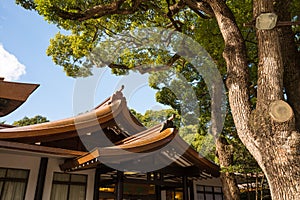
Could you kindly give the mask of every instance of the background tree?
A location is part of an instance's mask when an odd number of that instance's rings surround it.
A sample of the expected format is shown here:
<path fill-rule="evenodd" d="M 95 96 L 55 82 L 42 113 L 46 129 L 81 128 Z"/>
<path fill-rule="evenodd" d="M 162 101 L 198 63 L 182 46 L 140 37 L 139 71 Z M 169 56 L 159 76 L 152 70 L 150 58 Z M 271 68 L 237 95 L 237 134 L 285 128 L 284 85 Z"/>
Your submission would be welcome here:
<path fill-rule="evenodd" d="M 179 129 L 179 133 L 184 140 L 188 143 L 196 150 L 204 156 L 212 161 L 216 162 L 217 161 L 215 153 L 215 146 L 212 135 L 207 135 L 207 128 L 196 126 L 198 125 L 185 125 L 181 120 L 181 118 L 177 111 L 173 109 L 164 109 L 156 111 L 152 110 L 147 110 L 144 115 L 133 110 L 131 111 L 143 125 L 149 128 L 154 126 L 167 120 L 171 116 L 175 115 L 175 119 L 173 119 L 174 125 Z"/>
<path fill-rule="evenodd" d="M 139 120 L 142 124 L 148 128 L 150 128 L 154 126 L 165 121 L 170 117 L 174 115 L 175 115 L 175 119 L 173 121 L 174 125 L 178 127 L 181 125 L 179 125 L 180 121 L 180 117 L 176 111 L 172 109 L 154 110 L 148 110 L 143 114 L 139 113 L 132 109 L 131 110 L 131 111 Z"/>
<path fill-rule="evenodd" d="M 36 124 L 42 123 L 49 122 L 49 120 L 47 120 L 47 118 L 40 115 L 37 115 L 31 118 L 28 118 L 26 115 L 23 119 L 16 121 L 14 121 L 13 124 L 15 126 L 24 126 Z"/>
<path fill-rule="evenodd" d="M 59 33 L 50 43 L 47 54 L 51 56 L 56 64 L 63 66 L 67 74 L 71 76 L 86 76 L 90 74 L 90 65 L 81 65 L 85 60 L 85 56 L 104 38 L 117 34 L 124 30 L 131 30 L 137 28 L 158 26 L 177 30 L 192 37 L 206 48 L 212 56 L 226 79 L 230 107 L 237 134 L 265 173 L 269 183 L 273 199 L 297 199 L 300 195 L 300 162 L 299 147 L 300 143 L 299 128 L 299 82 L 300 72 L 298 64 L 300 58 L 294 34 L 291 26 L 281 26 L 286 23 L 277 23 L 277 26 L 269 30 L 259 30 L 254 27 L 246 32 L 241 25 L 247 21 L 255 21 L 261 13 L 276 13 L 280 22 L 298 20 L 293 13 L 299 9 L 299 1 L 285 0 L 276 0 L 272 1 L 258 0 L 238 2 L 237 1 L 209 0 L 198 1 L 194 0 L 162 1 L 126 0 L 105 1 L 99 0 L 94 1 L 74 0 L 63 1 L 49 0 L 17 0 L 22 5 L 28 9 L 35 9 L 49 21 L 70 32 L 70 36 Z M 180 65 L 181 59 L 179 55 L 147 49 L 124 52 L 114 63 L 107 64 L 116 73 L 126 73 L 130 68 L 144 73 L 146 69 L 139 67 L 144 64 L 153 63 L 165 64 L 168 68 Z M 289 105 L 279 100 L 285 100 L 290 104 L 293 110 L 293 117 L 279 122 L 274 114 L 270 115 L 269 110 L 280 105 L 278 111 L 284 110 L 279 116 L 285 115 L 289 109 Z M 217 147 L 222 153 L 227 144 L 217 140 Z M 199 38 L 206 30 L 212 30 L 207 37 Z M 187 63 L 181 62 L 181 67 L 189 67 Z M 171 101 L 173 107 L 178 106 L 177 102 Z M 165 94 L 173 95 L 163 88 Z M 205 23 L 200 26 L 203 19 L 207 24 L 205 29 Z M 258 40 L 254 40 L 254 32 Z M 160 98 L 167 100 L 162 94 Z"/>
<path fill-rule="evenodd" d="M 258 199 L 268 199 L 269 192 L 267 183 L 263 174 L 257 163 L 245 147 L 240 141 L 238 137 L 235 129 L 233 125 L 232 116 L 228 114 L 222 136 L 222 140 L 226 140 L 226 151 L 230 153 L 230 158 L 227 157 L 230 161 L 227 166 L 222 166 L 222 173 L 234 174 L 238 174 L 239 183 L 246 187 L 240 191 L 242 191 L 240 199 L 245 199 L 250 200 L 255 198 Z M 157 110 L 159 111 L 148 110 L 143 114 L 139 113 L 132 109 L 131 111 L 144 126 L 151 127 L 165 121 L 175 113 L 176 117 L 173 121 L 176 127 L 180 129 L 179 133 L 184 140 L 188 143 L 203 156 L 214 162 L 219 163 L 218 156 L 216 154 L 216 147 L 213 136 L 207 133 L 209 127 L 193 125 L 186 125 L 182 124 L 180 117 L 177 111 L 171 109 Z M 256 184 L 254 188 L 252 184 Z M 235 183 L 235 180 L 231 181 Z"/>

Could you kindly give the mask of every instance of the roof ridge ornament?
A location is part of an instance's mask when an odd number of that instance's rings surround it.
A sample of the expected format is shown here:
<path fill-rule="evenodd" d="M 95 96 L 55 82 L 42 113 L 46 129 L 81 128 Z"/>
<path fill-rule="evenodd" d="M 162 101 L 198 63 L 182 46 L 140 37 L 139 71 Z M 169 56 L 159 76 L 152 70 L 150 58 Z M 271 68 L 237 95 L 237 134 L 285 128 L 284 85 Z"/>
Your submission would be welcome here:
<path fill-rule="evenodd" d="M 162 124 L 160 132 L 161 132 L 168 128 L 176 128 L 176 127 L 173 122 L 173 120 L 174 120 L 176 115 L 174 114 L 170 117 Z"/>
<path fill-rule="evenodd" d="M 110 101 L 109 103 L 113 103 L 111 102 L 118 100 L 123 100 L 121 99 L 126 100 L 122 92 L 124 90 L 125 86 L 123 84 L 119 90 L 118 90 L 111 96 Z"/>
<path fill-rule="evenodd" d="M 122 92 L 124 90 L 125 86 L 123 84 L 120 89 L 120 90 L 117 91 Z"/>

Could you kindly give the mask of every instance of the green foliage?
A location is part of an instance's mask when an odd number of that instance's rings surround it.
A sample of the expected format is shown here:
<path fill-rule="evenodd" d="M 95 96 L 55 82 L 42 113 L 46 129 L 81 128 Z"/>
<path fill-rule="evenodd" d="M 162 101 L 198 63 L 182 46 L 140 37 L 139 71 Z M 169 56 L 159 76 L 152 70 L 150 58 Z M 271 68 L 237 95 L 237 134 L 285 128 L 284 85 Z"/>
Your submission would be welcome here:
<path fill-rule="evenodd" d="M 16 0 L 16 3 L 22 6 L 26 9 L 34 9 L 50 23 L 56 24 L 60 28 L 66 30 L 66 34 L 59 33 L 51 40 L 47 51 L 47 55 L 51 56 L 55 64 L 63 67 L 68 76 L 77 77 L 91 75 L 90 63 L 85 64 L 86 58 L 95 46 L 105 39 L 126 30 L 132 30 L 138 27 L 140 28 L 144 27 L 155 26 L 165 27 L 170 23 L 165 16 L 168 11 L 166 1 L 153 1 L 145 2 L 138 8 L 140 12 L 135 12 L 131 14 L 124 15 L 110 14 L 103 16 L 99 16 L 83 17 L 84 13 L 83 11 L 92 10 L 98 6 L 106 6 L 115 1 L 103 0 L 95 0 L 91 1 L 87 0 L 66 0 L 62 1 L 58 0 Z M 123 3 L 120 9 L 124 10 L 126 9 L 131 10 L 135 1 L 128 0 Z M 129 53 L 125 53 L 123 58 L 124 64 L 128 64 Z M 115 73 L 126 73 L 122 70 L 114 69 Z M 146 57 L 141 54 L 141 56 Z"/>
<path fill-rule="evenodd" d="M 157 111 L 151 110 L 147 110 L 144 115 L 136 112 L 135 110 L 131 109 L 131 111 L 140 122 L 145 126 L 149 128 L 153 126 L 163 122 L 173 115 L 175 114 L 175 118 L 173 121 L 174 125 L 179 129 L 179 133 L 181 137 L 197 151 L 202 155 L 211 160 L 216 162 L 215 148 L 214 139 L 212 135 L 207 133 L 207 128 L 202 127 L 197 124 L 191 125 L 183 125 L 182 120 L 178 112 L 172 109 L 166 109 Z"/>
<path fill-rule="evenodd" d="M 106 39 L 112 38 L 118 41 L 118 37 L 113 38 L 118 34 L 124 31 L 131 31 L 137 28 L 152 27 L 164 27 L 178 30 L 187 35 L 200 44 L 210 55 L 217 65 L 219 70 L 224 78 L 226 73 L 225 63 L 222 54 L 224 43 L 215 18 L 204 19 L 185 6 L 172 15 L 172 19 L 168 17 L 169 12 L 168 1 L 160 1 L 156 0 L 143 2 L 136 11 L 125 15 L 119 14 L 109 14 L 84 18 L 84 11 L 92 10 L 96 6 L 105 6 L 114 2 L 107 0 L 67 0 L 63 1 L 57 0 L 35 0 L 33 8 L 50 23 L 54 23 L 60 28 L 66 30 L 64 34 L 60 32 L 51 40 L 47 52 L 56 64 L 62 66 L 67 75 L 72 77 L 87 76 L 91 74 L 91 67 L 95 64 L 99 67 L 108 65 L 113 61 L 117 67 L 111 67 L 114 74 L 126 74 L 128 70 L 147 71 L 148 66 L 155 68 L 167 64 L 175 53 L 153 47 L 133 49 L 124 48 L 124 43 Z M 149 86 L 157 90 L 156 97 L 158 102 L 172 107 L 180 118 L 178 125 L 182 137 L 198 150 L 205 149 L 209 152 L 202 152 L 214 160 L 214 148 L 207 148 L 212 146 L 213 139 L 208 136 L 211 120 L 211 100 L 208 87 L 202 76 L 194 67 L 183 58 L 179 58 L 170 64 L 170 71 L 164 71 L 152 72 L 149 79 Z M 252 29 L 243 27 L 242 24 L 251 20 L 252 14 L 252 1 L 244 0 L 243 3 L 228 0 L 227 3 L 235 15 L 247 43 L 249 51 L 249 68 L 251 72 L 252 89 L 256 84 L 256 61 L 255 35 Z M 166 119 L 173 111 L 148 111 L 143 115 L 136 113 L 141 122 L 149 127 Z M 226 123 L 224 133 L 229 141 L 235 138 L 233 120 Z M 118 10 L 126 9 L 131 10 L 134 6 L 135 1 L 127 0 Z M 114 55 L 121 47 L 123 50 L 118 57 Z M 183 101 L 186 99 L 190 100 L 193 94 L 197 101 Z M 17 2 L 23 2 L 22 6 L 26 8 L 25 3 L 32 2 L 27 0 Z M 93 64 L 89 60 L 91 56 L 99 58 L 93 60 Z M 252 98 L 255 103 L 255 89 Z M 100 51 L 92 51 L 98 46 Z M 157 38 L 151 38 L 154 42 Z"/>
<path fill-rule="evenodd" d="M 52 56 L 54 62 L 58 65 L 63 66 L 67 76 L 71 76 L 74 77 L 79 76 L 83 77 L 91 75 L 91 70 L 90 72 L 91 65 L 84 64 L 84 56 L 88 55 L 89 51 L 92 47 L 93 43 L 89 42 L 90 37 L 88 37 L 82 33 L 81 35 L 77 36 L 72 35 L 68 36 L 58 33 L 55 38 L 50 40 L 50 45 L 47 50 L 47 54 Z"/>
<path fill-rule="evenodd" d="M 179 132 L 182 138 L 189 144 L 198 152 L 203 156 L 212 161 L 215 162 L 217 161 L 215 152 L 216 150 L 215 146 L 214 137 L 210 134 L 206 132 L 207 131 L 200 128 L 196 125 L 189 125 L 187 126 L 180 127 Z"/>
<path fill-rule="evenodd" d="M 113 41 L 105 41 L 124 31 L 131 31 L 137 28 L 152 27 L 162 27 L 179 31 L 195 40 L 209 53 L 225 81 L 226 75 L 226 68 L 222 53 L 225 45 L 215 18 L 204 19 L 186 6 L 181 8 L 170 16 L 168 5 L 169 1 L 162 0 L 143 1 L 139 6 L 135 7 L 136 0 L 126 0 L 122 5 L 118 7 L 119 13 L 105 14 L 111 11 L 104 8 L 102 13 L 88 16 L 88 12 L 98 7 L 110 5 L 114 1 L 108 0 L 16 0 L 17 3 L 27 9 L 34 9 L 50 23 L 56 24 L 59 28 L 65 30 L 64 34 L 60 32 L 51 40 L 46 54 L 51 56 L 55 64 L 63 67 L 67 75 L 74 77 L 91 75 L 91 67 L 96 64 L 99 68 L 113 63 L 115 67 L 111 67 L 114 74 L 127 74 L 129 69 L 147 73 L 147 66 L 162 66 L 168 64 L 170 71 L 151 72 L 149 80 L 149 86 L 157 90 L 156 96 L 157 102 L 170 106 L 176 111 L 148 111 L 143 115 L 135 113 L 142 122 L 148 127 L 165 120 L 173 112 L 180 116 L 179 125 L 183 137 L 198 150 L 205 149 L 209 152 L 203 152 L 213 160 L 213 150 L 205 147 L 211 146 L 212 139 L 207 135 L 211 121 L 211 104 L 210 91 L 201 74 L 197 72 L 192 64 L 181 58 L 169 63 L 175 52 L 170 52 L 152 47 L 136 49 L 124 48 L 118 57 L 114 57 L 120 46 Z M 227 0 L 226 2 L 235 16 L 238 25 L 246 42 L 248 57 L 250 77 L 250 99 L 254 107 L 256 102 L 257 64 L 257 49 L 254 29 L 242 25 L 252 21 L 252 0 L 245 0 L 241 1 Z M 235 147 L 234 156 L 235 163 L 241 163 L 252 167 L 251 163 L 255 162 L 238 139 L 229 109 L 222 135 Z M 299 18 L 300 1 L 294 0 L 292 10 L 295 20 Z M 197 101 L 182 101 L 190 98 L 189 87 L 195 93 Z M 300 41 L 299 27 L 293 27 L 296 33 L 296 39 Z M 93 52 L 95 47 L 102 49 L 111 49 L 111 51 Z M 92 63 L 90 59 L 94 52 L 94 56 L 103 55 Z M 126 14 L 120 12 L 125 10 L 129 11 Z M 197 118 L 193 117 L 196 112 Z"/>
<path fill-rule="evenodd" d="M 36 3 L 35 5 L 34 0 L 16 0 L 16 4 L 17 4 L 25 8 L 26 9 L 30 10 L 34 10 L 36 7 Z"/>
<path fill-rule="evenodd" d="M 225 120 L 222 137 L 226 137 L 225 138 L 230 146 L 233 147 L 233 163 L 231 166 L 224 168 L 220 169 L 224 172 L 232 172 L 244 174 L 251 173 L 262 172 L 256 161 L 246 148 L 242 143 L 239 138 L 236 131 L 231 113 L 229 110 Z"/>
<path fill-rule="evenodd" d="M 36 115 L 35 117 L 29 118 L 26 116 L 22 119 L 14 122 L 13 123 L 14 126 L 24 126 L 36 124 L 42 123 L 49 122 L 49 120 L 47 120 L 47 118 L 40 115 Z"/>
<path fill-rule="evenodd" d="M 136 110 L 131 109 L 132 114 L 134 114 L 134 115 L 144 126 L 149 128 L 161 123 L 165 121 L 170 117 L 174 115 L 175 115 L 175 119 L 173 121 L 174 125 L 178 127 L 180 126 L 180 117 L 177 112 L 172 109 L 167 109 L 161 110 L 155 111 L 157 110 L 147 110 L 144 115 L 135 111 Z"/>

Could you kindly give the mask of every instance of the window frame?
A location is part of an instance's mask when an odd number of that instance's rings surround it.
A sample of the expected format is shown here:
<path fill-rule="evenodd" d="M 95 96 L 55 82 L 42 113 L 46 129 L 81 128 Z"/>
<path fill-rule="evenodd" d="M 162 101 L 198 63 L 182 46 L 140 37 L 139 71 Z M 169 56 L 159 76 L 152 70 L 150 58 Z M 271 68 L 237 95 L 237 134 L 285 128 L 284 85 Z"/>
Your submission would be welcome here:
<path fill-rule="evenodd" d="M 27 188 L 30 175 L 30 169 L 12 168 L 0 167 L 0 169 L 4 169 L 5 171 L 5 173 L 4 177 L 0 177 L 0 182 L 3 182 L 2 189 L 1 187 L 0 194 L 0 199 L 4 198 L 3 197 L 3 193 L 5 185 L 8 182 L 12 182 L 25 183 L 24 192 L 22 195 L 22 199 L 24 200 L 26 196 Z M 9 169 L 10 170 L 14 170 L 23 171 L 27 172 L 26 178 L 25 178 L 7 177 Z"/>
<path fill-rule="evenodd" d="M 206 200 L 206 194 L 212 194 L 213 198 L 213 200 L 215 200 L 215 195 L 221 195 L 222 199 L 223 200 L 224 200 L 224 196 L 223 189 L 221 186 L 215 186 L 207 185 L 203 185 L 197 184 L 196 186 L 196 190 L 197 198 L 198 200 L 198 195 L 201 194 L 205 195 L 204 196 L 204 200 Z M 206 191 L 206 187 L 210 187 L 213 189 L 209 191 Z M 219 192 L 217 192 L 215 188 L 221 189 L 221 191 Z M 197 188 L 199 187 L 203 187 L 203 190 L 202 191 Z"/>
<path fill-rule="evenodd" d="M 50 198 L 50 200 L 52 196 L 53 186 L 54 184 L 61 185 L 67 185 L 67 200 L 69 200 L 70 196 L 70 190 L 71 186 L 83 186 L 85 187 L 84 194 L 84 199 L 86 199 L 87 192 L 88 176 L 89 175 L 83 174 L 65 173 L 61 172 L 53 172 L 52 189 L 51 188 Z M 55 173 L 56 174 L 62 174 L 66 175 L 66 174 L 70 177 L 68 177 L 68 181 L 62 181 L 54 180 Z M 77 176 L 75 175 L 85 176 L 85 182 L 73 181 L 72 180 L 72 176 Z"/>

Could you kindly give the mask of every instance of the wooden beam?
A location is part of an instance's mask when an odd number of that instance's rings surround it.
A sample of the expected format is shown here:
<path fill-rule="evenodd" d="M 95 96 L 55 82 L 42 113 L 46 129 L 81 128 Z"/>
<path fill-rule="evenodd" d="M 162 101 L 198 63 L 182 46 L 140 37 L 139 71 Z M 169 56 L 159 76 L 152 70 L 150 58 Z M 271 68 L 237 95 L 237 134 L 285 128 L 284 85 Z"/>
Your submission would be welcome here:
<path fill-rule="evenodd" d="M 124 173 L 120 171 L 117 171 L 117 177 L 116 192 L 115 191 L 116 198 L 115 196 L 116 200 L 123 200 L 123 196 L 124 180 Z"/>
<path fill-rule="evenodd" d="M 184 175 L 189 176 L 200 176 L 202 170 L 195 166 L 186 167 L 172 166 L 168 166 L 162 169 L 158 170 L 158 172 L 166 174 L 171 174 L 180 177 Z"/>
<path fill-rule="evenodd" d="M 158 180 L 150 180 L 150 181 L 139 179 L 130 178 L 126 178 L 124 181 L 124 182 L 129 183 L 144 184 L 148 184 L 164 186 L 171 187 L 182 187 L 182 184 L 179 182 L 174 182 Z"/>
<path fill-rule="evenodd" d="M 194 188 L 194 186 L 193 181 L 189 181 L 190 194 L 190 198 L 191 200 L 195 199 Z"/>
<path fill-rule="evenodd" d="M 42 153 L 55 155 L 59 157 L 75 157 L 84 155 L 86 152 L 70 150 L 68 149 L 57 148 L 51 147 L 42 146 L 38 145 L 26 144 L 15 142 L 4 141 L 0 141 L 0 148 L 16 150 L 20 150 L 25 151 L 37 153 Z"/>
<path fill-rule="evenodd" d="M 155 190 L 156 200 L 162 200 L 161 195 L 161 186 L 159 185 L 155 185 Z"/>
<path fill-rule="evenodd" d="M 99 164 L 98 163 L 97 168 L 99 168 L 101 174 L 105 174 L 109 172 L 115 171 L 116 170 L 103 164 Z"/>
<path fill-rule="evenodd" d="M 94 185 L 94 189 L 93 200 L 99 200 L 99 190 L 100 184 L 99 184 L 101 180 L 100 181 L 101 175 L 100 177 L 101 173 L 100 168 L 96 168 L 95 172 Z"/>
<path fill-rule="evenodd" d="M 44 186 L 45 181 L 46 177 L 48 162 L 48 158 L 46 157 L 42 157 L 40 161 L 40 165 L 39 170 L 37 183 L 36 188 L 34 200 L 38 200 L 42 199 L 43 196 Z"/>
<path fill-rule="evenodd" d="M 183 200 L 188 200 L 188 179 L 186 175 L 184 175 L 183 177 L 182 175 L 182 180 L 183 194 Z"/>

